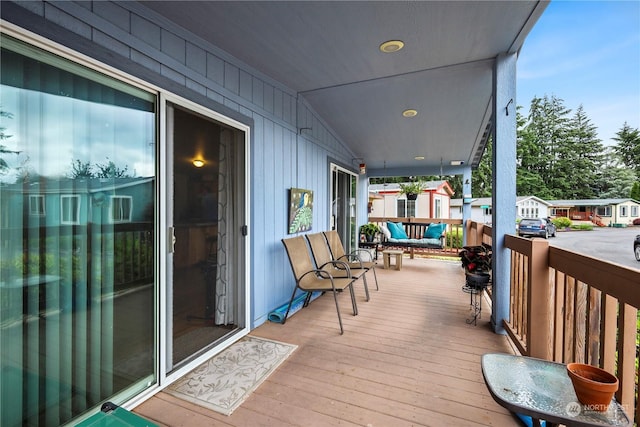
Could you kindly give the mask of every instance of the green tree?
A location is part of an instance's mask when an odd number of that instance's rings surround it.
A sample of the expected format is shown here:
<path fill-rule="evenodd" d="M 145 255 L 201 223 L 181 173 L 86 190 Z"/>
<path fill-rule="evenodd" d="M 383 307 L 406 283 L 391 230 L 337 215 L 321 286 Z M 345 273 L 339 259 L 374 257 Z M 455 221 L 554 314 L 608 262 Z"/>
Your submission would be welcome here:
<path fill-rule="evenodd" d="M 82 162 L 81 160 L 77 159 L 72 162 L 72 169 L 68 176 L 71 178 L 89 178 L 94 177 L 93 169 L 90 162 Z"/>
<path fill-rule="evenodd" d="M 630 199 L 631 198 L 637 201 L 640 201 L 640 182 L 636 181 L 633 185 L 630 195 Z"/>
<path fill-rule="evenodd" d="M 620 157 L 623 163 L 628 167 L 634 170 L 639 179 L 640 177 L 640 130 L 632 128 L 625 122 L 621 130 L 616 133 L 616 137 L 612 138 L 613 140 L 618 141 L 614 148 Z"/>
<path fill-rule="evenodd" d="M 9 168 L 7 161 L 3 158 L 5 154 L 19 154 L 18 151 L 9 150 L 5 145 L 0 144 L 0 154 L 4 155 L 0 157 L 0 175 L 1 175 L 7 172 Z M 13 136 L 6 133 L 6 127 L 0 125 L 0 141 L 7 140 Z M 0 109 L 0 118 L 10 119 L 14 116 L 10 113 Z"/>
<path fill-rule="evenodd" d="M 473 197 L 490 197 L 492 194 L 492 155 L 493 145 L 492 138 L 488 139 L 484 152 L 476 169 L 472 171 L 472 180 L 471 184 Z"/>
<path fill-rule="evenodd" d="M 565 177 L 558 168 L 558 163 L 566 152 L 563 147 L 566 141 L 570 110 L 563 105 L 563 100 L 554 96 L 546 96 L 542 98 L 534 97 L 530 105 L 529 115 L 522 129 L 518 139 L 517 158 L 518 163 L 517 184 L 518 194 L 531 194 L 545 199 L 562 198 L 563 191 L 568 185 L 565 181 Z"/>
<path fill-rule="evenodd" d="M 604 151 L 602 158 L 602 165 L 597 175 L 595 192 L 597 197 L 604 198 L 626 198 L 630 196 L 633 186 L 637 179 L 634 171 L 625 166 L 614 147 L 607 147 Z"/>
<path fill-rule="evenodd" d="M 98 163 L 95 165 L 98 170 L 95 175 L 98 178 L 123 178 L 132 176 L 127 173 L 128 167 L 125 165 L 124 169 L 119 168 L 115 163 L 107 158 L 108 162 L 103 164 Z"/>
<path fill-rule="evenodd" d="M 596 188 L 598 173 L 601 169 L 603 164 L 602 154 L 604 150 L 601 140 L 597 138 L 597 130 L 588 117 L 581 104 L 567 124 L 566 139 L 558 146 L 558 156 L 555 167 L 555 176 L 564 178 L 559 182 L 559 196 L 564 199 L 589 199 L 597 196 Z"/>

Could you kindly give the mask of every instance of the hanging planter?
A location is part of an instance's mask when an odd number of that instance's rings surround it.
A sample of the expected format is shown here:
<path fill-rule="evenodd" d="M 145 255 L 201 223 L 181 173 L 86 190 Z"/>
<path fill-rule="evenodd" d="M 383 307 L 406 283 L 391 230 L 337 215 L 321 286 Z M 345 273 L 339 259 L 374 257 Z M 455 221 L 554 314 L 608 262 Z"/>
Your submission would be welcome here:
<path fill-rule="evenodd" d="M 415 181 L 408 183 L 400 183 L 400 194 L 405 194 L 408 200 L 416 200 L 418 195 L 424 190 L 424 183 L 421 179 L 417 181 Z"/>

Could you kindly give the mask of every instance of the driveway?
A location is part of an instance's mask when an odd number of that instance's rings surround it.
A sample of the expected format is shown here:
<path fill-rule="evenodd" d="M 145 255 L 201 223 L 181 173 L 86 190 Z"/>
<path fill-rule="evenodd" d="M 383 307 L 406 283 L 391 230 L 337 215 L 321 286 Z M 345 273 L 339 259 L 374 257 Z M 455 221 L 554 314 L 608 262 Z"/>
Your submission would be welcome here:
<path fill-rule="evenodd" d="M 633 241 L 636 235 L 640 234 L 640 227 L 617 228 L 595 228 L 591 231 L 558 231 L 557 236 L 549 239 L 550 245 L 570 250 L 604 260 L 614 262 L 621 265 L 637 269 L 640 269 L 640 262 L 636 261 L 633 252 Z"/>

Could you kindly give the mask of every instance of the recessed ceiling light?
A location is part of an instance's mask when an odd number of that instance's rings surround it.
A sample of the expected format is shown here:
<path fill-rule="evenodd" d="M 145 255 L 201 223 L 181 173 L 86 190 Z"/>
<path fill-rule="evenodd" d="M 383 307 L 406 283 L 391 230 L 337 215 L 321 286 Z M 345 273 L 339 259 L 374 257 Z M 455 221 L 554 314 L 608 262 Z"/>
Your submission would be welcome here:
<path fill-rule="evenodd" d="M 413 109 L 406 109 L 408 110 L 404 110 L 402 114 L 403 116 L 408 118 L 413 117 L 417 115 L 417 110 Z"/>
<path fill-rule="evenodd" d="M 200 168 L 204 166 L 204 161 L 200 159 L 196 159 L 192 162 L 195 167 Z"/>
<path fill-rule="evenodd" d="M 400 50 L 404 47 L 404 43 L 402 41 L 398 40 L 389 40 L 389 41 L 382 43 L 379 47 L 380 51 L 384 53 L 392 53 L 396 52 Z"/>
<path fill-rule="evenodd" d="M 414 159 L 417 160 L 424 160 L 425 158 L 425 156 L 415 156 Z"/>

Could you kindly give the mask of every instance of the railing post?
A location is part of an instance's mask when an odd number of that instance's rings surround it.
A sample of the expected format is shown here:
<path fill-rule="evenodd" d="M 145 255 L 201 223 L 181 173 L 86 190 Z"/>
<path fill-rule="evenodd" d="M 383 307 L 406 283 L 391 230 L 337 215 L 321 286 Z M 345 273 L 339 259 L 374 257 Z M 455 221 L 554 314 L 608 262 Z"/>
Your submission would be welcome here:
<path fill-rule="evenodd" d="M 527 347 L 529 356 L 547 360 L 553 360 L 552 342 L 553 336 L 553 313 L 552 306 L 553 296 L 551 283 L 549 279 L 549 244 L 547 240 L 533 238 L 531 248 L 531 254 L 529 258 L 528 274 L 530 282 L 527 291 L 528 308 L 527 313 L 527 328 L 526 335 Z"/>

